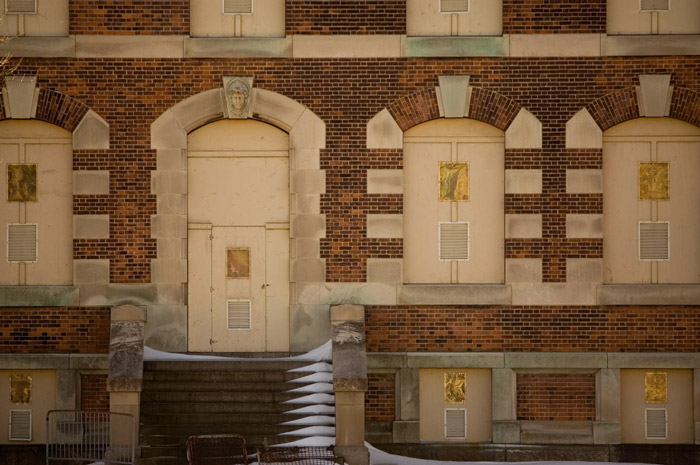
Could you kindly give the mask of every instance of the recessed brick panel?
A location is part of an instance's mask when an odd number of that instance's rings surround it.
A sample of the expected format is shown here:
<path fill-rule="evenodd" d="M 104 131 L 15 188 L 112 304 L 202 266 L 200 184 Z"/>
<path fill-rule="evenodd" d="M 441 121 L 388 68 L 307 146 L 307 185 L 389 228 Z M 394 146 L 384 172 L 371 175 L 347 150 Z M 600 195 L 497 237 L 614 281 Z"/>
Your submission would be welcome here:
<path fill-rule="evenodd" d="M 570 33 L 606 33 L 606 0 L 503 0 L 503 34 L 523 34 Z"/>
<path fill-rule="evenodd" d="M 395 420 L 396 399 L 395 390 L 395 374 L 391 373 L 368 373 L 367 378 L 368 382 L 368 386 L 365 398 L 365 419 L 368 421 L 391 421 Z"/>
<path fill-rule="evenodd" d="M 595 421 L 596 394 L 595 389 L 595 376 L 591 374 L 528 374 L 518 373 L 517 378 L 517 420 L 549 421 Z"/>
<path fill-rule="evenodd" d="M 84 411 L 92 411 L 109 412 L 109 394 L 107 390 L 107 375 L 93 374 L 80 374 L 80 409 Z"/>

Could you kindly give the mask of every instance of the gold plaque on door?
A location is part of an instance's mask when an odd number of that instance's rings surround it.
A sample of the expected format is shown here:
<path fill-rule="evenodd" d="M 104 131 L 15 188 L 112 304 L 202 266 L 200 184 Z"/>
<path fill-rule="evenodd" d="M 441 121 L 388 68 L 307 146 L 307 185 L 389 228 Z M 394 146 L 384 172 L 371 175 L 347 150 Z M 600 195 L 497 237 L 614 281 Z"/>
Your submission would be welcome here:
<path fill-rule="evenodd" d="M 13 404 L 27 404 L 31 403 L 32 385 L 32 379 L 30 375 L 22 375 L 14 374 L 10 376 L 10 402 Z"/>
<path fill-rule="evenodd" d="M 465 202 L 469 201 L 469 163 L 465 162 L 456 163 L 454 162 L 439 162 L 439 201 L 452 201 Z"/>
<path fill-rule="evenodd" d="M 8 183 L 7 198 L 9 202 L 37 202 L 37 164 L 7 164 L 7 181 Z"/>
<path fill-rule="evenodd" d="M 464 403 L 466 400 L 466 373 L 450 373 L 446 372 L 444 375 L 444 403 Z"/>
<path fill-rule="evenodd" d="M 669 162 L 657 162 L 655 163 L 639 163 L 639 200 L 645 201 L 648 200 L 670 200 L 669 185 Z"/>
<path fill-rule="evenodd" d="M 226 278 L 231 279 L 250 278 L 250 249 L 246 248 L 226 248 Z"/>
<path fill-rule="evenodd" d="M 648 404 L 663 404 L 667 403 L 667 373 L 663 372 L 645 372 L 645 402 Z"/>

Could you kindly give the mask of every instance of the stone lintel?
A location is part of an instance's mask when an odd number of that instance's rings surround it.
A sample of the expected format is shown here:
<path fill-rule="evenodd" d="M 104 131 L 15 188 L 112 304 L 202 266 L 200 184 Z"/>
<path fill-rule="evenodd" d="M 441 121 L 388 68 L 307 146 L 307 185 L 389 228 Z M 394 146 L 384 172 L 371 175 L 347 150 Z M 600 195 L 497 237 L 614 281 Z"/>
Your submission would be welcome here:
<path fill-rule="evenodd" d="M 23 307 L 44 306 L 48 307 L 71 306 L 78 305 L 79 297 L 79 291 L 77 286 L 50 286 L 38 285 L 36 286 L 0 286 L 0 306 L 11 307 Z"/>
<path fill-rule="evenodd" d="M 144 381 L 140 378 L 107 378 L 107 388 L 108 392 L 141 392 L 142 388 L 142 382 Z"/>
<path fill-rule="evenodd" d="M 334 391 L 356 391 L 363 392 L 367 391 L 367 378 L 334 378 L 333 381 Z"/>

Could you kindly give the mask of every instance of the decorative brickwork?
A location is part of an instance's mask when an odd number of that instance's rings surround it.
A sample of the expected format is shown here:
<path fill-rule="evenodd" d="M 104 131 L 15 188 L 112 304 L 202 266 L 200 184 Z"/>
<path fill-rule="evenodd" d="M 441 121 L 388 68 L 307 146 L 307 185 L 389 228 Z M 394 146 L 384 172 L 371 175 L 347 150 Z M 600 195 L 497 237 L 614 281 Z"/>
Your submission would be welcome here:
<path fill-rule="evenodd" d="M 85 0 L 70 0 L 70 19 L 69 28 L 70 34 L 127 35 L 189 35 L 190 0 L 101 0 L 97 1 Z"/>
<path fill-rule="evenodd" d="M 587 108 L 592 117 L 601 128 L 604 131 L 616 125 L 629 120 L 640 117 L 636 89 L 634 88 L 627 88 L 606 95 L 592 102 Z"/>
<path fill-rule="evenodd" d="M 365 307 L 367 352 L 632 352 L 694 352 L 700 350 L 700 306 L 636 307 L 619 306 L 603 307 L 429 307 L 411 306 L 407 307 Z"/>
<path fill-rule="evenodd" d="M 673 118 L 679 119 L 694 125 L 700 126 L 700 91 L 684 88 L 674 88 L 669 116 Z"/>
<path fill-rule="evenodd" d="M 107 391 L 107 375 L 89 375 L 81 374 L 80 379 L 80 409 L 87 411 L 109 411 L 109 394 Z"/>
<path fill-rule="evenodd" d="M 469 114 L 469 118 L 484 122 L 505 131 L 506 129 L 513 121 L 522 107 L 517 103 L 503 95 L 497 93 L 487 89 L 474 87 L 471 94 Z"/>
<path fill-rule="evenodd" d="M 395 374 L 391 373 L 387 374 L 369 373 L 367 377 L 368 379 L 368 385 L 365 397 L 365 419 L 368 421 L 393 421 L 395 418 L 396 401 L 395 388 Z"/>
<path fill-rule="evenodd" d="M 404 132 L 414 126 L 440 117 L 438 103 L 435 90 L 431 88 L 420 91 L 401 98 L 389 105 L 388 110 L 399 126 Z"/>
<path fill-rule="evenodd" d="M 285 0 L 286 24 L 286 34 L 311 34 L 318 35 L 341 34 L 406 34 L 406 0 Z"/>
<path fill-rule="evenodd" d="M 0 353 L 15 353 L 109 353 L 110 307 L 27 307 L 12 307 L 10 308 L 0 308 Z"/>
<path fill-rule="evenodd" d="M 562 33 L 606 33 L 606 0 L 601 0 L 503 0 L 503 34 Z"/>
<path fill-rule="evenodd" d="M 526 374 L 518 373 L 517 378 L 517 420 L 572 421 L 591 421 L 596 419 L 596 407 L 595 376 L 591 374 Z"/>
<path fill-rule="evenodd" d="M 41 88 L 39 92 L 36 115 L 36 119 L 56 125 L 69 131 L 73 132 L 89 109 L 84 103 L 67 95 L 48 89 Z"/>

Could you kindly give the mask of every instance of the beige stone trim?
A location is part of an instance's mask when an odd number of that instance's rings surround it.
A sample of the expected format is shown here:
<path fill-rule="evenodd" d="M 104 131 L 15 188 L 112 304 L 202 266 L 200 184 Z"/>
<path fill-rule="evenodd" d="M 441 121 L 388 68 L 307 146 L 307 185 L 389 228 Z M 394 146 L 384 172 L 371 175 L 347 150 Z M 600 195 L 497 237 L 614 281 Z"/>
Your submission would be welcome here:
<path fill-rule="evenodd" d="M 601 41 L 601 51 L 603 56 L 653 56 L 676 55 L 689 55 L 691 56 L 700 55 L 700 35 L 641 35 L 607 36 L 603 35 Z"/>
<path fill-rule="evenodd" d="M 75 40 L 75 57 L 81 58 L 184 58 L 184 36 L 172 36 L 152 35 L 148 36 L 120 35 L 76 35 Z"/>
<path fill-rule="evenodd" d="M 369 169 L 367 172 L 367 194 L 403 194 L 403 170 L 397 169 Z"/>
<path fill-rule="evenodd" d="M 442 110 L 441 116 L 448 118 L 462 118 L 468 115 L 470 95 L 469 90 L 469 75 L 465 76 L 438 76 L 439 83 L 438 94 L 438 101 Z"/>
<path fill-rule="evenodd" d="M 512 284 L 512 305 L 596 305 L 596 283 L 530 283 L 516 282 Z"/>
<path fill-rule="evenodd" d="M 366 229 L 368 238 L 403 238 L 403 214 L 367 214 L 367 224 Z"/>
<path fill-rule="evenodd" d="M 566 224 L 567 238 L 602 238 L 603 236 L 602 222 L 603 222 L 602 214 L 566 214 Z"/>
<path fill-rule="evenodd" d="M 375 259 L 369 258 L 366 260 L 367 272 L 367 282 L 371 283 L 375 282 L 380 283 L 385 283 L 398 284 L 403 282 L 403 278 L 402 274 L 403 268 L 403 259 Z"/>
<path fill-rule="evenodd" d="M 290 282 L 325 282 L 325 259 L 290 259 Z"/>
<path fill-rule="evenodd" d="M 100 283 L 105 284 L 109 283 L 110 273 L 110 260 L 106 259 L 73 259 L 73 282 L 75 285 L 88 284 L 96 284 Z"/>
<path fill-rule="evenodd" d="M 593 119 L 589 112 L 584 107 L 572 117 L 566 124 L 566 148 L 602 148 L 602 130 Z"/>
<path fill-rule="evenodd" d="M 596 169 L 566 169 L 566 192 L 570 194 L 587 193 L 602 193 L 603 189 L 603 175 L 602 170 Z"/>
<path fill-rule="evenodd" d="M 296 338 L 290 338 L 290 351 L 303 352 L 316 348 L 328 341 L 328 334 L 331 334 L 330 311 L 329 305 L 300 305 L 292 304 L 290 307 L 290 333 L 296 334 Z"/>
<path fill-rule="evenodd" d="M 325 170 L 292 170 L 290 173 L 290 192 L 296 194 L 321 194 L 325 193 L 326 183 Z"/>
<path fill-rule="evenodd" d="M 700 369 L 700 353 L 694 353 L 608 353 L 608 368 L 629 369 Z"/>
<path fill-rule="evenodd" d="M 144 328 L 144 345 L 151 347 L 157 347 L 161 350 L 172 352 L 187 352 L 186 330 L 187 326 L 187 307 L 182 305 L 150 305 L 146 307 L 147 315 L 147 323 Z"/>
<path fill-rule="evenodd" d="M 505 214 L 505 238 L 542 238 L 542 214 Z"/>
<path fill-rule="evenodd" d="M 695 284 L 668 284 L 670 285 L 656 284 L 647 285 L 641 284 L 625 284 L 617 285 L 606 284 L 602 285 L 598 285 L 596 289 L 597 293 L 596 304 L 601 305 L 700 305 L 700 285 Z"/>
<path fill-rule="evenodd" d="M 128 304 L 135 305 L 149 305 L 155 303 L 156 297 L 156 287 L 152 284 L 85 284 L 80 286 L 79 306 L 103 306 L 124 305 Z"/>
<path fill-rule="evenodd" d="M 492 368 L 496 369 L 505 367 L 505 353 L 406 353 L 406 367 L 423 368 Z"/>
<path fill-rule="evenodd" d="M 367 148 L 386 149 L 396 149 L 403 148 L 403 132 L 386 108 L 384 108 L 367 122 L 367 139 L 366 144 Z"/>
<path fill-rule="evenodd" d="M 542 192 L 542 170 L 536 169 L 507 169 L 505 172 L 505 194 L 538 194 Z"/>
<path fill-rule="evenodd" d="M 38 99 L 37 76 L 21 75 L 14 75 L 10 76 L 5 76 L 5 87 L 3 90 L 3 98 L 6 116 L 13 119 L 29 119 L 35 117 Z"/>
<path fill-rule="evenodd" d="M 160 170 L 151 171 L 151 193 L 158 195 L 163 194 L 187 194 L 187 171 Z"/>
<path fill-rule="evenodd" d="M 298 214 L 309 214 L 316 215 L 320 214 L 320 194 L 302 194 L 296 193 L 291 195 L 292 199 L 291 202 L 292 210 Z"/>
<path fill-rule="evenodd" d="M 585 57 L 600 56 L 601 52 L 601 35 L 597 34 L 509 34 L 509 43 L 510 57 Z"/>
<path fill-rule="evenodd" d="M 186 199 L 186 195 L 182 194 L 173 194 L 168 193 L 157 196 L 157 210 L 158 214 L 166 215 L 170 214 L 179 215 L 185 215 L 187 206 Z"/>
<path fill-rule="evenodd" d="M 345 304 L 331 307 L 331 321 L 360 321 L 364 322 L 364 307 L 356 305 L 351 305 Z"/>
<path fill-rule="evenodd" d="M 108 239 L 110 236 L 110 227 L 109 229 L 110 220 L 109 215 L 73 215 L 73 239 Z"/>
<path fill-rule="evenodd" d="M 151 237 L 156 239 L 167 238 L 187 238 L 187 221 L 185 215 L 161 214 L 151 216 Z"/>
<path fill-rule="evenodd" d="M 251 106 L 251 111 L 254 116 L 258 116 L 262 119 L 270 122 L 286 131 L 290 131 L 295 125 L 306 109 L 303 105 L 278 93 L 259 88 L 255 88 L 253 94 L 253 102 Z M 294 145 L 295 149 L 299 145 Z"/>
<path fill-rule="evenodd" d="M 595 283 L 602 283 L 603 279 L 603 259 L 573 258 L 566 258 L 567 268 L 567 282 L 570 283 L 578 282 Z"/>
<path fill-rule="evenodd" d="M 157 170 L 162 170 L 187 171 L 187 154 L 186 150 L 180 149 L 172 149 L 165 148 L 161 149 L 158 149 L 156 154 L 157 160 Z"/>
<path fill-rule="evenodd" d="M 179 283 L 187 281 L 187 259 L 162 259 L 160 258 L 151 260 L 152 282 L 157 283 Z"/>
<path fill-rule="evenodd" d="M 73 171 L 73 195 L 108 195 L 110 187 L 110 172 L 106 170 L 88 170 L 84 171 Z"/>
<path fill-rule="evenodd" d="M 398 287 L 397 304 L 402 305 L 486 305 L 511 305 L 511 285 L 485 284 L 468 285 L 460 284 L 458 285 L 406 285 Z"/>
<path fill-rule="evenodd" d="M 549 353 L 543 352 L 541 353 L 505 353 L 505 367 L 513 369 L 517 371 L 521 369 L 533 369 L 537 370 L 556 369 L 584 369 L 595 370 L 608 367 L 608 358 L 606 353 Z"/>
<path fill-rule="evenodd" d="M 110 132 L 109 125 L 105 120 L 92 110 L 89 110 L 77 126 L 73 133 L 73 150 L 98 149 L 110 149 Z"/>
<path fill-rule="evenodd" d="M 639 75 L 640 86 L 637 87 L 638 103 L 640 116 L 647 117 L 664 117 L 669 115 L 673 88 L 670 84 L 671 78 L 671 74 L 661 74 L 657 75 Z"/>
<path fill-rule="evenodd" d="M 542 283 L 542 259 L 536 258 L 526 258 L 522 259 L 506 259 L 505 269 L 506 283 L 518 283 L 522 282 L 535 283 Z"/>
<path fill-rule="evenodd" d="M 17 58 L 26 57 L 58 58 L 59 57 L 75 57 L 76 48 L 74 35 L 67 37 L 14 37 L 2 46 L 3 52 Z"/>
<path fill-rule="evenodd" d="M 518 114 L 505 132 L 505 149 L 521 149 L 542 148 L 542 124 L 534 115 L 522 107 Z"/>
<path fill-rule="evenodd" d="M 187 133 L 213 120 L 223 116 L 225 107 L 223 93 L 223 89 L 217 88 L 197 94 L 186 99 L 173 106 L 170 110 L 178 122 Z M 185 149 L 186 147 L 186 134 L 185 136 Z M 167 145 L 162 148 L 168 148 Z"/>
<path fill-rule="evenodd" d="M 326 234 L 326 219 L 325 214 L 299 214 L 297 215 L 291 215 L 290 222 L 290 234 L 292 238 L 315 238 L 317 239 L 324 238 Z"/>
<path fill-rule="evenodd" d="M 402 36 L 396 35 L 293 35 L 292 40 L 293 54 L 295 58 L 349 58 L 356 57 L 360 58 L 381 57 L 402 57 Z"/>

